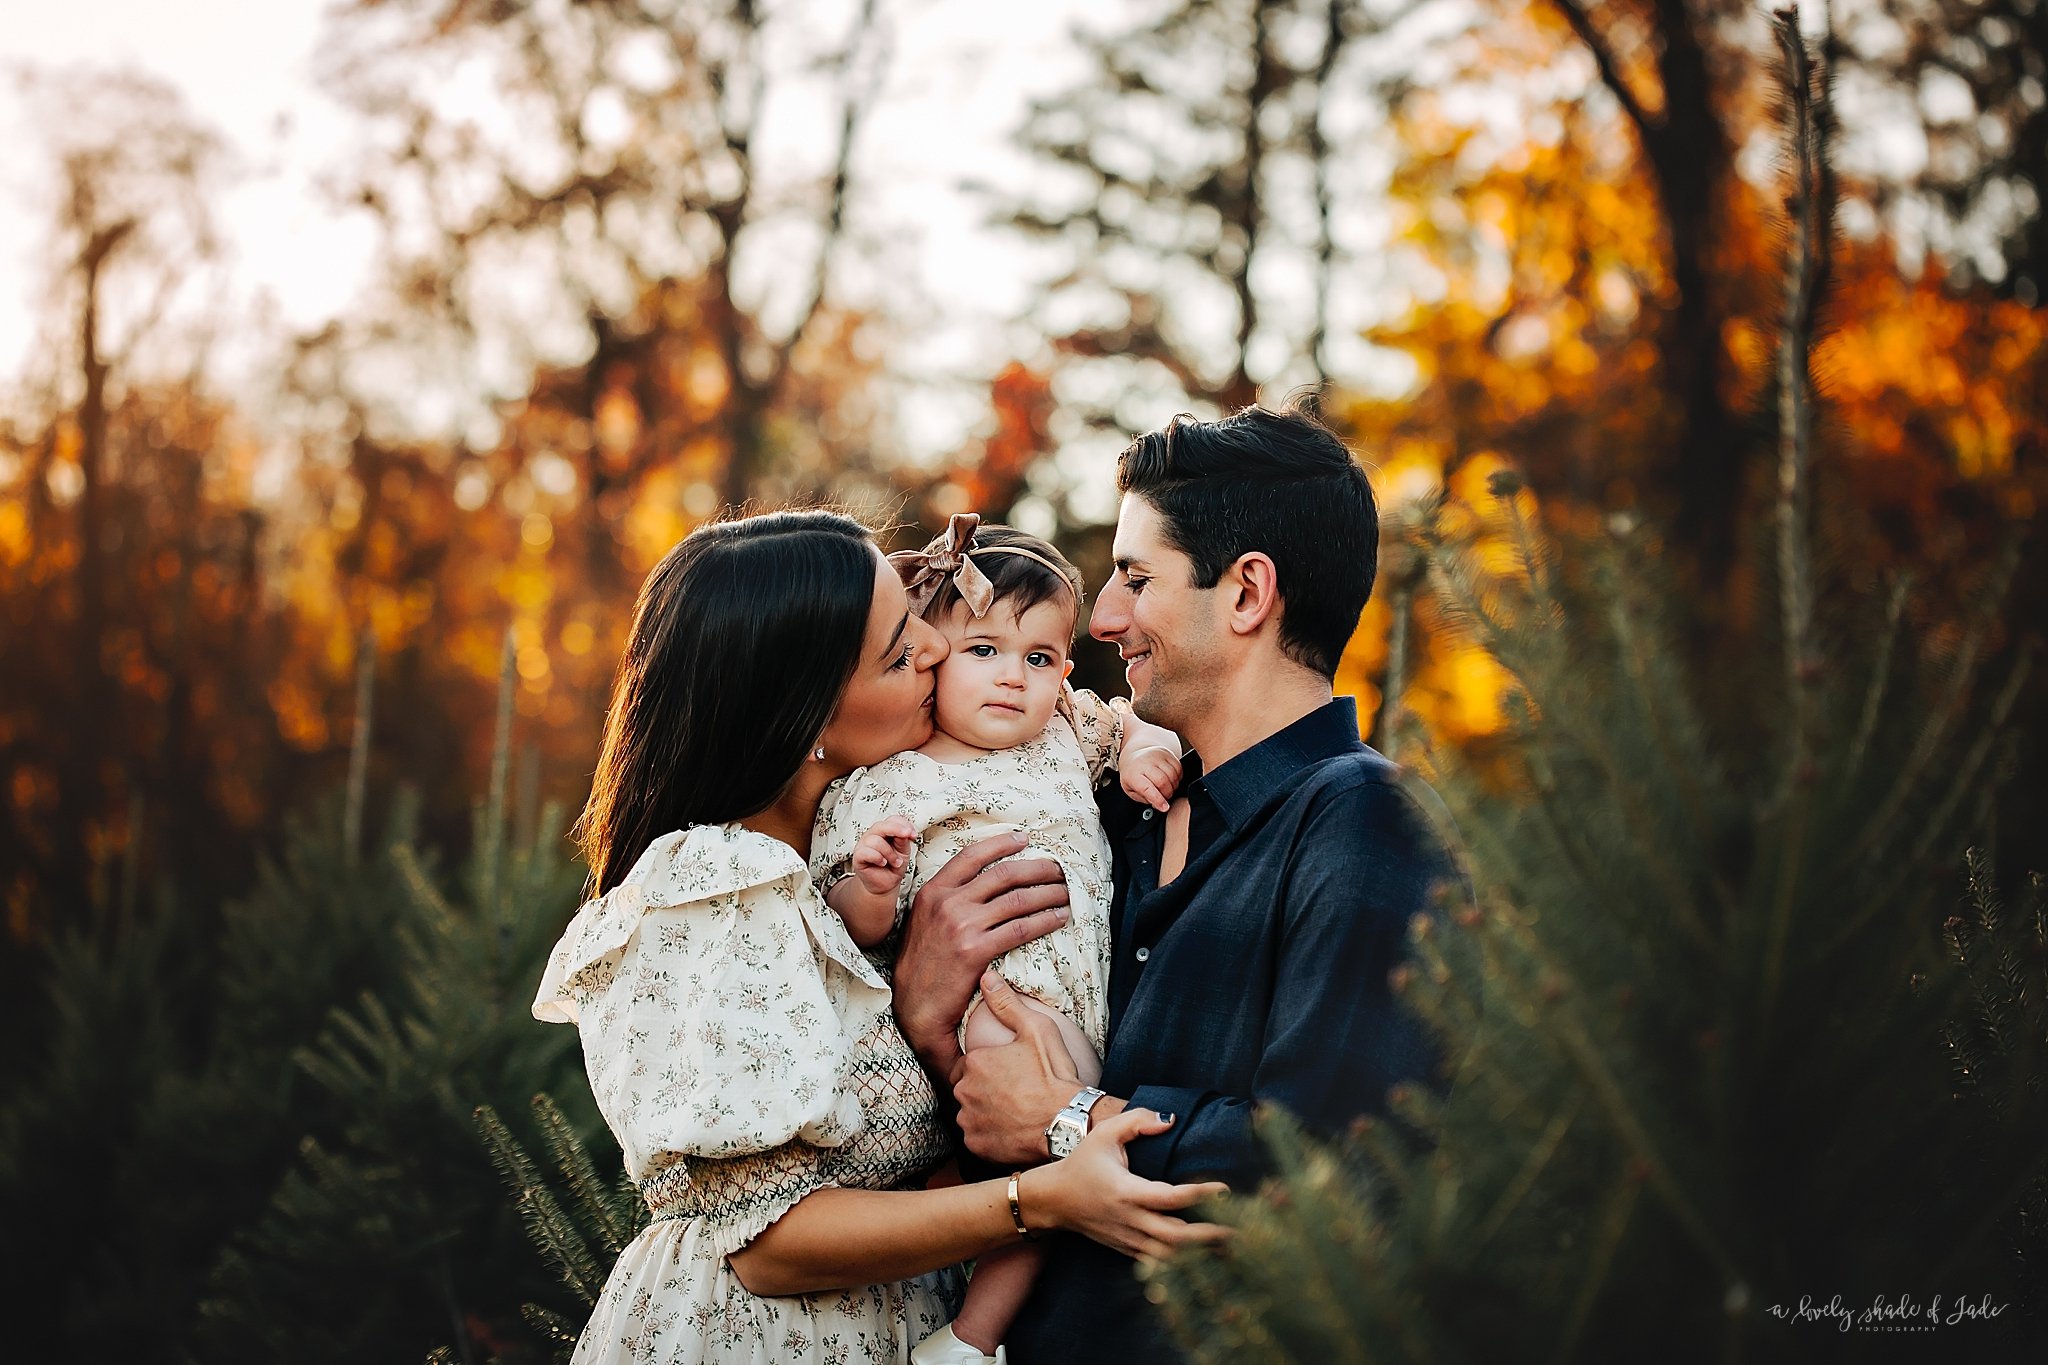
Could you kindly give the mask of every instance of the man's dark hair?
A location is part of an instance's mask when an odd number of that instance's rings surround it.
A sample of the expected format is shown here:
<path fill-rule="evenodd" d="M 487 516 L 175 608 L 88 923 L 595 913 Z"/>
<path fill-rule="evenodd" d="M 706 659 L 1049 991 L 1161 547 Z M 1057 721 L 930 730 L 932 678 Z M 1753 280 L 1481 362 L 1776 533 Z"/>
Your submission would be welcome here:
<path fill-rule="evenodd" d="M 1252 406 L 1220 421 L 1205 422 L 1183 415 L 1134 441 L 1119 457 L 1118 490 L 1139 495 L 1160 514 L 1168 542 L 1191 559 L 1195 587 L 1213 588 L 1225 569 L 1246 553 L 1264 552 L 1276 566 L 1282 608 L 1279 643 L 1289 658 L 1331 679 L 1370 594 L 1377 570 L 1378 524 L 1375 502 L 1366 474 L 1337 436 L 1306 410 L 1273 411 Z"/>

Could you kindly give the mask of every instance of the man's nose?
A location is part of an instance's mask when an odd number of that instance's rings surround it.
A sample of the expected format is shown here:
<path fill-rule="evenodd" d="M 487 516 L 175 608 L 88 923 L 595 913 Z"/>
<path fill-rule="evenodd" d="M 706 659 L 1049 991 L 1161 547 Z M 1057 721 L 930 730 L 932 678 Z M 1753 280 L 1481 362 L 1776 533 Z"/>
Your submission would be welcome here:
<path fill-rule="evenodd" d="M 1091 613 L 1089 629 L 1092 638 L 1113 643 L 1128 627 L 1128 615 L 1116 600 L 1118 594 L 1113 583 L 1098 596 Z"/>

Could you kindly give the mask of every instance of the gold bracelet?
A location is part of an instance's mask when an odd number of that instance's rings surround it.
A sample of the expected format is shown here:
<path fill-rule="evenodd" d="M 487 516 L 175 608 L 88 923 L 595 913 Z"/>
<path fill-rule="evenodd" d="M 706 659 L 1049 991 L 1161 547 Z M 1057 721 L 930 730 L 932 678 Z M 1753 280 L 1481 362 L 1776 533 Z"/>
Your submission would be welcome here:
<path fill-rule="evenodd" d="M 1019 1195 L 1021 1172 L 1015 1172 L 1008 1178 L 1007 1195 L 1009 1210 L 1016 1230 L 1020 1236 L 1030 1237 L 1030 1231 L 1022 1218 Z"/>

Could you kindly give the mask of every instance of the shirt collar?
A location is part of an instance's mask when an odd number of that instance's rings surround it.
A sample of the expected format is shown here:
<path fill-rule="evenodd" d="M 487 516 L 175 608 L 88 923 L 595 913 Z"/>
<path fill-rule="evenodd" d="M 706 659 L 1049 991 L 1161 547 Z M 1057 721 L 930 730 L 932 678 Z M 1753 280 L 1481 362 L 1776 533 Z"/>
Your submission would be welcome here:
<path fill-rule="evenodd" d="M 1270 795 L 1296 773 L 1313 763 L 1353 749 L 1361 744 L 1355 698 L 1341 695 L 1224 763 L 1213 771 L 1202 772 L 1197 779 L 1231 829 L 1236 830 L 1264 804 Z"/>

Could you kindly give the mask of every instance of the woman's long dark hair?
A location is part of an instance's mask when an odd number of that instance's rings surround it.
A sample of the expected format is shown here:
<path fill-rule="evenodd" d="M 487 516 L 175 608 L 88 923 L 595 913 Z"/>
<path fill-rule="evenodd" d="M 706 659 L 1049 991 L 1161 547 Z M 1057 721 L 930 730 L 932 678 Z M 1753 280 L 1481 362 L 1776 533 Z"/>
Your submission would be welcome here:
<path fill-rule="evenodd" d="M 590 868 L 590 894 L 603 894 L 617 885 L 655 838 L 687 826 L 740 820 L 769 808 L 789 785 L 828 722 L 859 660 L 873 595 L 877 567 L 871 534 L 857 522 L 832 511 L 782 511 L 705 525 L 688 535 L 652 570 L 638 597 L 633 626 L 615 681 L 593 789 L 574 833 Z"/>

